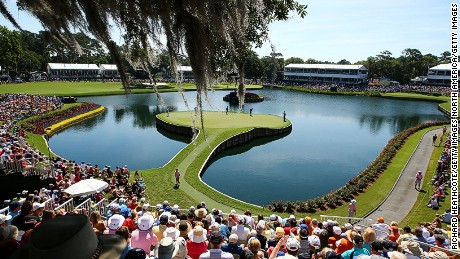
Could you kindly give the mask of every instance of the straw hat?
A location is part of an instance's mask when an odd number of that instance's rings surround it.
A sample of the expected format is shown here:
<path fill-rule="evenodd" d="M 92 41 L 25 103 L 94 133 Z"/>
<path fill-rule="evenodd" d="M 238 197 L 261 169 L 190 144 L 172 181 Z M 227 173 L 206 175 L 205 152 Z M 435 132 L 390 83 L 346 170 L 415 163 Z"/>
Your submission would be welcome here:
<path fill-rule="evenodd" d="M 409 254 L 419 257 L 422 255 L 423 251 L 420 247 L 419 243 L 411 240 L 409 241 L 405 241 L 401 242 L 401 248 L 403 252 Z"/>
<path fill-rule="evenodd" d="M 205 208 L 201 208 L 197 210 L 195 210 L 195 216 L 198 218 L 202 218 L 206 217 L 207 213 L 206 209 Z"/>
<path fill-rule="evenodd" d="M 201 243 L 205 241 L 206 241 L 206 233 L 201 226 L 197 226 L 191 231 L 190 231 L 188 235 L 190 240 L 195 243 Z"/>

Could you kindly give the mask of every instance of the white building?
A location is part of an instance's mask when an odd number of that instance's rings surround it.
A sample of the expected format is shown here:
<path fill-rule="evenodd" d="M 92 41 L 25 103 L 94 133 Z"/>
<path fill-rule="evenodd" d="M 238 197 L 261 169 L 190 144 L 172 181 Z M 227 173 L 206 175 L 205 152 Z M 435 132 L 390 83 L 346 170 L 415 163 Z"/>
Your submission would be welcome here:
<path fill-rule="evenodd" d="M 48 63 L 47 67 L 47 71 L 49 79 L 96 79 L 99 73 L 99 67 L 95 64 L 81 64 L 59 63 Z"/>
<path fill-rule="evenodd" d="M 112 78 L 119 78 L 120 76 L 116 65 L 112 64 L 101 64 L 99 67 L 99 74 L 101 78 L 111 79 Z"/>
<path fill-rule="evenodd" d="M 190 66 L 179 66 L 178 68 L 178 72 L 179 72 L 182 78 L 183 79 L 185 80 L 190 79 L 194 79 L 194 76 L 192 71 L 192 67 Z"/>
<path fill-rule="evenodd" d="M 284 81 L 290 81 L 316 83 L 353 84 L 361 84 L 367 82 L 368 71 L 366 67 L 362 65 L 348 65 L 326 64 L 290 64 L 284 67 Z"/>
<path fill-rule="evenodd" d="M 428 83 L 426 84 L 434 85 L 438 85 L 449 86 L 451 81 L 451 64 L 441 64 L 434 67 L 430 68 L 429 67 L 427 78 Z"/>

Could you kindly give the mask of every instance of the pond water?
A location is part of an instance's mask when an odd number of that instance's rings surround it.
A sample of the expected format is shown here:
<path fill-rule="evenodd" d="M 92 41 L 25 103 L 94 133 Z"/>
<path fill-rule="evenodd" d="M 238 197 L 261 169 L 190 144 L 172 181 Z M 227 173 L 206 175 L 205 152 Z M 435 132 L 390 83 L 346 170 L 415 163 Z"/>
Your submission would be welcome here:
<path fill-rule="evenodd" d="M 246 104 L 244 108 L 246 112 L 253 107 L 253 114 L 266 113 L 280 115 L 286 110 L 287 117 L 293 124 L 293 130 L 289 135 L 272 138 L 259 139 L 248 144 L 226 151 L 213 161 L 202 176 L 203 181 L 220 191 L 238 199 L 261 205 L 269 204 L 272 200 L 303 200 L 321 195 L 341 186 L 367 166 L 373 160 L 392 137 L 399 132 L 422 122 L 447 119 L 437 109 L 436 103 L 353 96 L 339 96 L 310 94 L 278 89 L 263 89 L 254 91 L 265 96 L 265 101 L 261 103 Z M 163 166 L 178 152 L 189 143 L 190 139 L 158 131 L 155 127 L 155 115 L 166 110 L 181 111 L 187 108 L 180 93 L 165 93 L 160 95 L 166 104 L 161 104 L 154 94 L 127 95 L 79 98 L 79 101 L 99 103 L 107 108 L 103 114 L 57 133 L 50 140 L 51 149 L 61 156 L 72 160 L 90 162 L 94 164 L 118 166 L 128 165 L 130 169 L 144 169 Z M 228 104 L 221 99 L 228 91 L 209 92 L 209 104 L 205 104 L 205 109 L 224 111 Z M 184 96 L 191 110 L 195 107 L 196 92 L 185 92 Z M 237 110 L 237 106 L 229 105 L 230 110 Z"/>

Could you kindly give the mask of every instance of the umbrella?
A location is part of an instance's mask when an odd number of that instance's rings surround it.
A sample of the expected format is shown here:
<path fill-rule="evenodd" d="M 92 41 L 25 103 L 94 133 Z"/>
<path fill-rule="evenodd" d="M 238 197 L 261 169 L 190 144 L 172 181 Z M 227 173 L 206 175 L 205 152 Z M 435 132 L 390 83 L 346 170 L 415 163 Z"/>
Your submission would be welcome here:
<path fill-rule="evenodd" d="M 94 179 L 86 179 L 72 185 L 68 188 L 63 191 L 71 195 L 71 197 L 87 195 L 96 193 L 101 191 L 108 187 L 108 183 L 105 182 L 100 180 Z"/>

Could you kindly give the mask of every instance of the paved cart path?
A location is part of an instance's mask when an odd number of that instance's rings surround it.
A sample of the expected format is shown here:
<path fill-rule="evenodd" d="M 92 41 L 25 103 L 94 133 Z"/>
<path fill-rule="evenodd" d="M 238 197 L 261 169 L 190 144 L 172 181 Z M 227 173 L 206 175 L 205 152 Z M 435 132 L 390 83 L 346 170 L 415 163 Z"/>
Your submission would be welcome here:
<path fill-rule="evenodd" d="M 442 127 L 425 133 L 412 155 L 409 159 L 394 187 L 385 200 L 374 211 L 364 217 L 372 219 L 375 221 L 379 217 L 383 217 L 387 223 L 392 221 L 401 222 L 408 214 L 416 202 L 419 192 L 415 188 L 415 175 L 419 170 L 423 172 L 423 177 L 431 177 L 432 172 L 426 172 L 434 147 L 432 144 L 432 138 L 434 134 L 438 135 L 437 144 L 442 133 Z M 420 188 L 423 189 L 423 184 Z"/>

